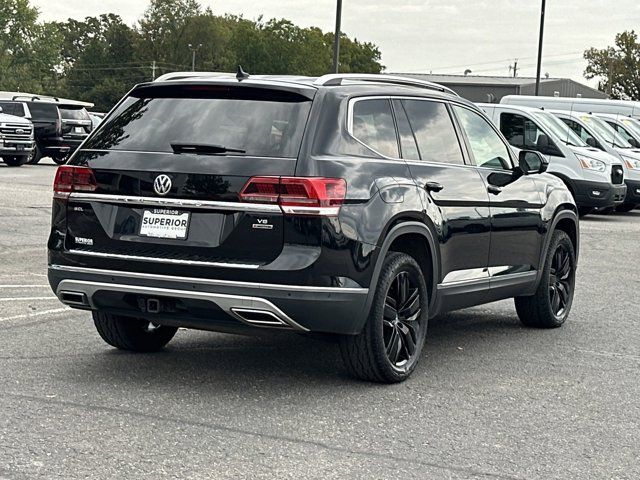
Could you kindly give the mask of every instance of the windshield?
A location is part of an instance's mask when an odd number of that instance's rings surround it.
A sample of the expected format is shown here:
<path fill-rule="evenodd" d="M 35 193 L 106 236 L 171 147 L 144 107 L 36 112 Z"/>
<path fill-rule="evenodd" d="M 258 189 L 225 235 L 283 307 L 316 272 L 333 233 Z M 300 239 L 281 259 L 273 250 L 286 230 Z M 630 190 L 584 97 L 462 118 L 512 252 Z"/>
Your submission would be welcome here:
<path fill-rule="evenodd" d="M 535 113 L 534 116 L 538 122 L 555 136 L 566 144 L 578 147 L 588 147 L 588 144 L 583 141 L 571 128 L 555 116 L 552 114 L 540 111 Z"/>
<path fill-rule="evenodd" d="M 624 118 L 619 120 L 624 126 L 624 128 L 630 132 L 636 139 L 640 141 L 640 122 L 634 119 L 628 118 Z"/>
<path fill-rule="evenodd" d="M 250 88 L 190 86 L 181 88 L 161 89 L 146 89 L 126 99 L 110 117 L 108 121 L 102 123 L 93 136 L 85 143 L 85 149 L 101 149 L 158 152 L 174 152 L 173 144 L 207 147 L 214 144 L 217 150 L 250 156 L 295 158 L 298 154 L 311 103 L 307 98 L 290 92 Z"/>
<path fill-rule="evenodd" d="M 629 149 L 633 148 L 632 145 L 619 134 L 609 125 L 604 121 L 594 116 L 585 115 L 580 117 L 580 119 L 591 133 L 604 143 L 617 148 Z"/>

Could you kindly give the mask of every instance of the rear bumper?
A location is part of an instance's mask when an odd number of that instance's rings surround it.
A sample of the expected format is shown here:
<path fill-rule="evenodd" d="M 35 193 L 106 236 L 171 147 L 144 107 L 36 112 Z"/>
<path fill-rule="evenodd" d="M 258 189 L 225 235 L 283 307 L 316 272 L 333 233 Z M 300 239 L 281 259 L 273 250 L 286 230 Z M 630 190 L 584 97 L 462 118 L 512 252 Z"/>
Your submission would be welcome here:
<path fill-rule="evenodd" d="M 49 282 L 54 292 L 62 302 L 72 307 L 87 310 L 98 310 L 144 318 L 159 324 L 166 324 L 213 331 L 223 331 L 266 328 L 287 329 L 295 331 L 346 334 L 354 334 L 360 332 L 366 316 L 365 307 L 369 288 L 357 288 L 296 286 L 194 278 L 55 265 L 49 267 Z M 153 308 L 147 307 L 151 299 Z"/>
<path fill-rule="evenodd" d="M 66 155 L 70 152 L 70 147 L 63 137 L 50 137 L 48 138 L 44 138 L 37 142 L 40 147 L 42 152 L 45 156 L 62 157 Z"/>
<path fill-rule="evenodd" d="M 605 208 L 623 204 L 627 193 L 627 185 L 614 185 L 601 182 L 592 182 L 588 181 L 574 180 L 572 185 L 575 195 L 576 204 L 580 207 Z"/>

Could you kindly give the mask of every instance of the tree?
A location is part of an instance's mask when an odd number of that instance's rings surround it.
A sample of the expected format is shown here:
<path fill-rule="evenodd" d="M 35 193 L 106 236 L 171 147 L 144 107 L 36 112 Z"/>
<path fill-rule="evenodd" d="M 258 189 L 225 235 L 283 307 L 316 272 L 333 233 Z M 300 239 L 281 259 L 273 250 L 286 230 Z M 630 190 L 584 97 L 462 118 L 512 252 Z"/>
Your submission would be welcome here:
<path fill-rule="evenodd" d="M 616 36 L 614 45 L 601 50 L 594 48 L 586 50 L 583 57 L 589 62 L 584 74 L 587 79 L 600 78 L 599 89 L 608 93 L 612 98 L 640 100 L 640 45 L 637 34 L 633 30 L 621 33 Z"/>
<path fill-rule="evenodd" d="M 5 90 L 49 92 L 57 82 L 58 76 L 57 67 L 60 63 L 59 48 L 60 38 L 53 24 L 49 23 L 38 24 L 38 12 L 36 8 L 31 7 L 28 0 L 0 0 L 0 87 Z"/>

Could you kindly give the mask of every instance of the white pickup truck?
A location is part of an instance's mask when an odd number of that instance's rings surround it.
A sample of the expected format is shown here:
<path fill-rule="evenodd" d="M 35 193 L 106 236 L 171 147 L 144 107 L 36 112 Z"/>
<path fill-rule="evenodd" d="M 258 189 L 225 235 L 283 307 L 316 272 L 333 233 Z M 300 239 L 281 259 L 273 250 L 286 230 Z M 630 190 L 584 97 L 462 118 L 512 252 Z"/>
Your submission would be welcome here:
<path fill-rule="evenodd" d="M 28 119 L 2 113 L 2 109 L 0 106 L 0 156 L 6 165 L 13 167 L 18 167 L 28 162 L 34 147 L 34 128 L 32 122 Z"/>

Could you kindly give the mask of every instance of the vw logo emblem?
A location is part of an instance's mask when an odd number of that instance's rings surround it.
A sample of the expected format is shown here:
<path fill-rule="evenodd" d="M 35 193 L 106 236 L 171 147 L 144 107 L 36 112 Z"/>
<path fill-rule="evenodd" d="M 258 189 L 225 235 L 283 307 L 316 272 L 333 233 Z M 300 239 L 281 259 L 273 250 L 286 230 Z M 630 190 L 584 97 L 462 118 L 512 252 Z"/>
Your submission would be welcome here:
<path fill-rule="evenodd" d="M 169 176 L 164 174 L 160 174 L 162 175 L 157 176 L 153 184 L 154 190 L 157 194 L 163 196 L 169 193 L 172 187 L 172 182 Z"/>

